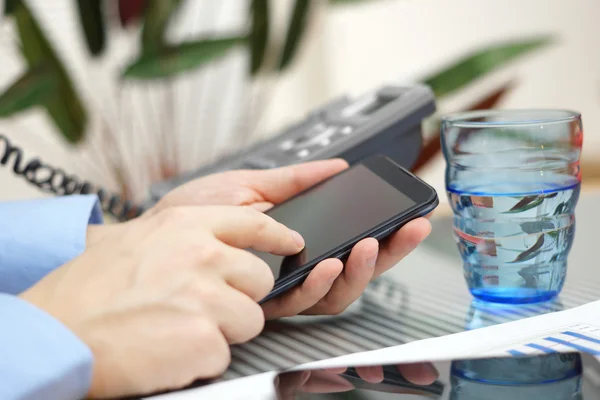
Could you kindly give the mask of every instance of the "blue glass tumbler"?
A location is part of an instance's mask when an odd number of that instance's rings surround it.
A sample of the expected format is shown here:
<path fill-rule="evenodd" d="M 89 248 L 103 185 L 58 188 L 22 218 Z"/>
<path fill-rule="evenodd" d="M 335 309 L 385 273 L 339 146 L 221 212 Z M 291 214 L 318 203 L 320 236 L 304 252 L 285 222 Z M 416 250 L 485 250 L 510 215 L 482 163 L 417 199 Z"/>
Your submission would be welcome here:
<path fill-rule="evenodd" d="M 502 303 L 531 303 L 552 299 L 562 290 L 567 270 L 567 258 L 573 242 L 575 230 L 574 210 L 579 197 L 581 180 L 580 161 L 583 137 L 581 115 L 575 112 L 563 110 L 484 110 L 449 115 L 442 119 L 442 148 L 446 162 L 446 190 L 453 213 L 453 231 L 464 266 L 464 273 L 468 287 L 473 296 L 481 300 Z"/>

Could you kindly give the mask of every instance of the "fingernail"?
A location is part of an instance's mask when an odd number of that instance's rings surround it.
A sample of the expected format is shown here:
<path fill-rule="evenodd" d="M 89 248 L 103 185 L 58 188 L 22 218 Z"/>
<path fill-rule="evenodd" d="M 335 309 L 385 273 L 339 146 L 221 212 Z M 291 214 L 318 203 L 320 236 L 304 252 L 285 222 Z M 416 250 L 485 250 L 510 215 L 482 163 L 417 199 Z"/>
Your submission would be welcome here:
<path fill-rule="evenodd" d="M 432 365 L 427 363 L 428 364 L 424 364 L 424 366 L 435 378 L 436 380 L 439 376 L 439 373 L 437 369 Z"/>
<path fill-rule="evenodd" d="M 367 267 L 372 268 L 374 268 L 375 267 L 378 256 L 378 252 L 376 252 L 376 253 L 367 259 Z"/>
<path fill-rule="evenodd" d="M 339 276 L 337 275 L 333 275 L 335 276 L 330 276 L 327 282 L 329 286 L 332 286 L 337 278 Z"/>
<path fill-rule="evenodd" d="M 293 230 L 290 230 L 293 238 L 299 248 L 304 248 L 305 244 L 305 242 L 302 236 L 297 232 Z"/>

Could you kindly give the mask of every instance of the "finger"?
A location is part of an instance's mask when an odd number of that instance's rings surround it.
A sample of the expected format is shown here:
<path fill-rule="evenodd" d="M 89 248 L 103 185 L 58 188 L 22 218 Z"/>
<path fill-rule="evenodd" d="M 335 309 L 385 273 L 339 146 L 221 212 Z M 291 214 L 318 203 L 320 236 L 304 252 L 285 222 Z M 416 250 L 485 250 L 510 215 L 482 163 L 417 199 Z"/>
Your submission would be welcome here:
<path fill-rule="evenodd" d="M 335 282 L 327 295 L 314 306 L 304 312 L 304 314 L 339 314 L 360 296 L 372 278 L 378 254 L 378 243 L 376 239 L 372 238 L 367 238 L 357 243 L 352 250 L 344 267 L 344 271 Z"/>
<path fill-rule="evenodd" d="M 264 212 L 268 210 L 273 207 L 273 203 L 267 202 L 257 202 L 250 205 L 250 207 L 251 207 L 257 210 L 257 211 Z"/>
<path fill-rule="evenodd" d="M 300 234 L 290 229 L 266 215 L 250 207 L 210 207 L 212 230 L 216 237 L 229 245 L 240 248 L 252 248 L 256 250 L 281 255 L 290 255 L 298 253 L 304 246 L 304 241 Z"/>
<path fill-rule="evenodd" d="M 328 368 L 323 371 L 325 371 L 329 373 L 337 374 L 341 374 L 345 372 L 349 368 L 345 367 L 331 367 L 333 368 Z"/>
<path fill-rule="evenodd" d="M 279 375 L 276 381 L 276 385 L 279 397 L 282 400 L 291 400 L 295 398 L 299 393 L 303 392 L 302 388 L 311 376 L 311 371 L 300 371 L 296 372 L 286 372 Z"/>
<path fill-rule="evenodd" d="M 267 201 L 276 204 L 281 202 L 306 189 L 348 168 L 347 162 L 341 159 L 330 159 L 332 160 L 317 161 L 279 168 L 259 171 L 244 171 L 248 178 L 245 180 L 251 183 L 253 189 L 260 193 L 263 198 Z"/>
<path fill-rule="evenodd" d="M 222 283 L 214 282 L 208 282 L 204 285 L 211 285 L 211 289 L 205 291 L 211 296 L 202 296 L 201 300 L 203 305 L 208 311 L 217 323 L 221 331 L 229 344 L 236 344 L 243 343 L 255 337 L 262 331 L 265 321 L 263 312 L 257 302 L 244 294 Z"/>
<path fill-rule="evenodd" d="M 320 300 L 327 295 L 334 282 L 342 272 L 343 266 L 342 262 L 337 259 L 329 259 L 321 262 L 312 270 L 302 285 L 281 296 L 270 300 L 263 304 L 263 309 L 267 320 L 296 315 L 316 304 Z"/>
<path fill-rule="evenodd" d="M 354 386 L 342 376 L 321 370 L 322 371 L 313 371 L 310 377 L 302 387 L 302 392 L 323 394 L 328 393 L 335 393 L 348 391 L 354 389 Z"/>
<path fill-rule="evenodd" d="M 357 367 L 355 368 L 358 375 L 364 380 L 370 383 L 378 383 L 382 382 L 384 378 L 384 374 L 382 366 L 369 366 L 367 367 Z"/>
<path fill-rule="evenodd" d="M 428 363 L 413 363 L 411 364 L 401 364 L 397 366 L 397 370 L 408 380 L 414 384 L 421 385 L 429 385 L 433 383 L 439 377 L 439 373 L 432 364 Z"/>
<path fill-rule="evenodd" d="M 373 277 L 377 277 L 398 263 L 413 250 L 428 236 L 431 231 L 431 225 L 427 219 L 423 218 L 419 218 L 411 221 L 404 226 L 396 233 L 382 243 L 379 254 L 377 263 Z"/>
<path fill-rule="evenodd" d="M 216 255 L 216 262 L 214 266 L 214 272 L 223 278 L 229 286 L 243 293 L 256 302 L 262 299 L 270 292 L 274 285 L 274 278 L 273 273 L 268 265 L 261 259 L 257 256 L 247 251 L 220 244 L 223 248 L 223 256 Z"/>

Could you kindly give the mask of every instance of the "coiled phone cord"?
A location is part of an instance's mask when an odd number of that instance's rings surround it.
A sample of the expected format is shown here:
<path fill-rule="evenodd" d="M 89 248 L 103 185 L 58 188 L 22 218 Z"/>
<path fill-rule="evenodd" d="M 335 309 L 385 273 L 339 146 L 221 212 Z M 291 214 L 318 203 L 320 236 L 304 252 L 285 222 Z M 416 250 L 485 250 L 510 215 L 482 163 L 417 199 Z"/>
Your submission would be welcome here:
<path fill-rule="evenodd" d="M 98 197 L 104 211 L 122 221 L 139 216 L 144 211 L 142 207 L 122 199 L 120 195 L 110 193 L 103 188 L 95 186 L 89 182 L 83 181 L 75 175 L 68 174 L 61 169 L 45 164 L 37 157 L 25 162 L 22 149 L 11 144 L 10 140 L 4 135 L 0 133 L 0 166 L 11 166 L 15 174 L 23 177 L 29 182 L 44 191 L 60 195 L 85 194 L 95 193 Z"/>

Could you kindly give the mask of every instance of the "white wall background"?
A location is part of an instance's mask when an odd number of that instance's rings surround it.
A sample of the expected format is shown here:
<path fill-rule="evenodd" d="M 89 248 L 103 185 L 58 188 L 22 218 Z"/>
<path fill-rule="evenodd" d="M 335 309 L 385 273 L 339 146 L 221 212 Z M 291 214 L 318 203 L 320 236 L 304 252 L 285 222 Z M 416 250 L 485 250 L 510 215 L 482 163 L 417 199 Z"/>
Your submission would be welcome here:
<path fill-rule="evenodd" d="M 296 65 L 284 76 L 278 80 L 269 101 L 266 121 L 261 126 L 263 132 L 268 133 L 302 116 L 306 111 L 341 93 L 359 93 L 386 82 L 397 80 L 410 81 L 416 80 L 479 46 L 499 40 L 548 33 L 556 35 L 558 43 L 526 58 L 473 87 L 462 95 L 439 104 L 442 112 L 456 110 L 473 100 L 473 95 L 516 76 L 518 85 L 505 100 L 503 107 L 557 107 L 574 109 L 583 112 L 585 131 L 584 158 L 593 158 L 600 154 L 600 23 L 600 3 L 596 0 L 508 0 L 501 1 L 460 0 L 379 0 L 367 4 L 331 9 L 327 12 L 321 7 Z M 28 149 L 67 169 L 82 171 L 82 175 L 102 181 L 106 176 L 87 165 L 84 169 L 81 156 L 65 149 L 48 129 L 30 135 L 22 126 L 32 123 L 14 119 L 8 123 L 0 124 L 0 129 Z M 15 177 L 5 168 L 0 168 L 0 199 L 13 199 L 41 196 L 38 191 Z M 13 79 L 18 69 L 4 45 L 0 49 L 0 89 Z M 218 95 L 220 82 L 244 71 L 231 66 L 224 71 L 212 69 L 203 79 L 213 83 L 213 94 Z M 424 173 L 424 177 L 443 191 L 442 173 L 443 164 L 441 160 Z M 64 0 L 38 1 L 37 5 L 44 10 L 68 8 Z M 210 108 L 197 123 L 212 127 L 219 126 Z M 277 20 L 280 25 L 291 1 L 278 1 Z M 244 7 L 244 0 L 229 0 L 230 11 Z M 55 25 L 49 20 L 48 27 L 59 34 L 70 27 Z M 221 118 L 227 118 L 229 110 L 220 111 Z M 38 124 L 44 124 L 43 116 L 38 116 Z M 0 43 L 6 43 L 6 36 L 0 36 Z M 232 65 L 241 61 L 232 56 Z M 207 26 L 214 26 L 214 22 L 204 21 Z M 106 177 L 108 186 L 115 184 Z M 65 40 L 76 40 L 64 34 Z M 218 66 L 225 68 L 228 64 L 224 62 Z"/>

